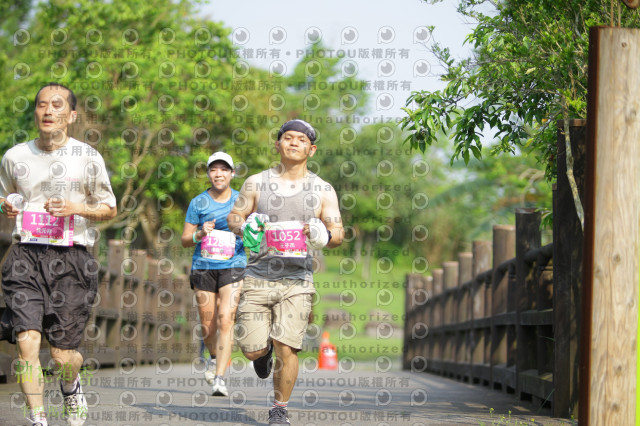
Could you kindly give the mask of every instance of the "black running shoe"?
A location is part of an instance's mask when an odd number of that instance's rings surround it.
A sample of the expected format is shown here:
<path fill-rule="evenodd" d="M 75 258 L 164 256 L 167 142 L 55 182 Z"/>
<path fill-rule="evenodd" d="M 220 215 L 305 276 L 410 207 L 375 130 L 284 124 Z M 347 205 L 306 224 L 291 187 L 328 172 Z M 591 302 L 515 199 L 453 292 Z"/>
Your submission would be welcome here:
<path fill-rule="evenodd" d="M 270 343 L 268 351 L 265 355 L 253 361 L 253 366 L 256 373 L 258 377 L 262 379 L 266 379 L 270 374 L 272 370 L 273 364 L 272 351 L 273 353 L 273 344 Z"/>

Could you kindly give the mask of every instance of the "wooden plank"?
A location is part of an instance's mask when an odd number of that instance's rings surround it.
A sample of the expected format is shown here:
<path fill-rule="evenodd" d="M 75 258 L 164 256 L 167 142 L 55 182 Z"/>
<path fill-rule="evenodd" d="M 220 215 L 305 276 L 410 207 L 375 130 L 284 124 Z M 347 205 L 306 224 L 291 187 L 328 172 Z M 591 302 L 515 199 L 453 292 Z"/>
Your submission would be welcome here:
<path fill-rule="evenodd" d="M 592 293 L 588 361 L 588 374 L 581 375 L 581 388 L 588 388 L 588 415 L 584 417 L 582 397 L 580 404 L 580 424 L 634 424 L 636 420 L 636 379 L 638 323 L 638 292 L 640 200 L 640 119 L 640 30 L 627 28 L 591 28 L 589 90 L 589 160 L 589 183 L 593 182 L 593 197 L 588 198 L 585 221 L 585 287 L 590 286 Z"/>
<path fill-rule="evenodd" d="M 532 310 L 521 312 L 519 324 L 522 326 L 552 325 L 553 325 L 554 313 L 554 309 L 547 309 L 549 310 L 537 311 Z"/>
<path fill-rule="evenodd" d="M 554 401 L 555 393 L 553 383 L 553 378 L 551 374 L 538 375 L 537 370 L 527 370 L 518 375 L 519 384 L 521 392 L 534 396 L 543 400 Z"/>
<path fill-rule="evenodd" d="M 493 325 L 500 326 L 512 325 L 516 325 L 516 312 L 503 312 L 505 313 L 501 313 L 494 315 L 493 320 Z"/>
<path fill-rule="evenodd" d="M 471 373 L 474 378 L 482 381 L 487 383 L 487 385 L 490 380 L 491 374 L 491 368 L 489 364 L 477 364 L 475 363 L 471 365 Z"/>
<path fill-rule="evenodd" d="M 492 366 L 492 379 L 494 389 L 498 383 L 501 387 L 501 390 L 506 392 L 507 388 L 516 389 L 516 373 L 515 366 L 507 366 L 503 364 Z"/>

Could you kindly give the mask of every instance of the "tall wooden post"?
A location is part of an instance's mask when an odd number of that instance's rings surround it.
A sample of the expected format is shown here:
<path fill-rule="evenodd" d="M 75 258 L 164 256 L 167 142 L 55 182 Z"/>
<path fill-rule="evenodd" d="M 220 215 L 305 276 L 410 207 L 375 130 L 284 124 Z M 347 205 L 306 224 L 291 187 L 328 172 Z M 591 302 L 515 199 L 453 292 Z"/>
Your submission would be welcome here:
<path fill-rule="evenodd" d="M 555 341 L 553 382 L 555 390 L 553 396 L 553 415 L 557 417 L 578 417 L 580 328 L 582 323 L 581 312 L 583 269 L 583 229 L 575 207 L 567 174 L 566 159 L 567 152 L 564 130 L 564 122 L 560 121 L 558 125 L 557 146 L 557 185 L 554 191 L 553 220 L 553 294 L 554 336 Z M 586 145 L 586 120 L 569 120 L 571 151 L 573 158 L 573 172 L 580 200 L 585 201 Z"/>
<path fill-rule="evenodd" d="M 540 230 L 541 214 L 534 208 L 518 208 L 516 212 L 516 305 L 516 320 L 517 340 L 516 349 L 517 353 L 516 360 L 516 395 L 520 396 L 523 386 L 520 374 L 537 368 L 536 361 L 536 350 L 539 338 L 536 332 L 535 326 L 525 326 L 520 322 L 522 312 L 536 310 L 536 290 L 530 278 L 532 268 L 527 263 L 525 258 L 526 252 L 541 247 L 541 234 Z"/>
<path fill-rule="evenodd" d="M 462 252 L 458 254 L 459 270 L 458 278 L 459 282 L 458 286 L 461 290 L 459 297 L 458 324 L 469 324 L 470 317 L 471 301 L 470 297 L 472 286 L 472 264 L 473 260 L 471 252 Z M 457 357 L 456 361 L 462 366 L 462 376 L 464 380 L 470 380 L 471 376 L 471 360 L 470 343 L 472 330 L 469 326 L 466 331 L 458 331 L 457 335 L 458 337 Z"/>
<path fill-rule="evenodd" d="M 487 287 L 490 288 L 484 278 L 479 277 L 480 274 L 490 270 L 492 258 L 492 241 L 474 241 L 472 247 L 473 258 L 472 263 L 472 270 L 473 282 L 471 296 L 472 301 L 471 316 L 474 325 L 471 337 L 470 348 L 472 356 L 472 382 L 478 382 L 488 385 L 490 381 L 490 365 L 487 347 L 491 339 L 490 321 L 488 318 L 491 314 Z"/>
<path fill-rule="evenodd" d="M 639 270 L 640 240 L 640 30 L 627 28 L 601 28 L 590 30 L 589 70 L 587 187 L 589 191 L 586 198 L 584 260 L 584 299 L 580 385 L 579 424 L 605 424 L 628 425 L 636 423 Z"/>
<path fill-rule="evenodd" d="M 441 327 L 443 324 L 444 299 L 443 294 L 443 280 L 444 270 L 441 268 L 437 268 L 432 271 L 433 283 L 433 314 L 432 318 L 434 327 Z M 441 373 L 444 372 L 442 359 L 444 359 L 444 337 L 442 331 L 434 333 L 431 340 L 433 350 L 432 370 L 437 373 Z"/>
<path fill-rule="evenodd" d="M 515 371 L 507 371 L 507 360 L 508 340 L 507 336 L 508 328 L 505 324 L 510 322 L 504 316 L 505 321 L 498 321 L 499 314 L 507 314 L 508 296 L 508 282 L 509 268 L 500 271 L 500 265 L 515 256 L 515 227 L 511 225 L 493 225 L 493 271 L 491 289 L 491 344 L 489 357 L 491 366 L 491 380 L 493 388 L 500 387 L 504 392 L 508 387 L 515 388 Z"/>

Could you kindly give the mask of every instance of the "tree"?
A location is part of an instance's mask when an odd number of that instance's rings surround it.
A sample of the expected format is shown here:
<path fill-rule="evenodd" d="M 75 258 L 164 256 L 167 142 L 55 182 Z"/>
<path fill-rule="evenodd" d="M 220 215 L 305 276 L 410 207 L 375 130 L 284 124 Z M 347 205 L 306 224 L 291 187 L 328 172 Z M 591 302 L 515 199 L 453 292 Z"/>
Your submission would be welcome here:
<path fill-rule="evenodd" d="M 285 121 L 296 118 L 303 119 L 312 124 L 318 133 L 318 154 L 308 163 L 311 169 L 331 181 L 336 175 L 331 158 L 323 155 L 323 150 L 334 148 L 340 144 L 340 136 L 343 130 L 364 107 L 366 96 L 363 82 L 351 76 L 343 77 L 340 73 L 340 59 L 330 57 L 324 53 L 324 46 L 320 43 L 315 43 L 308 48 L 308 53 L 295 65 L 291 75 L 249 67 L 236 80 L 244 89 L 238 98 L 246 102 L 246 107 L 233 112 L 234 127 L 231 150 L 243 161 L 258 157 L 246 173 L 253 173 L 263 170 L 279 158 L 273 146 L 279 128 Z M 249 66 L 243 62 L 242 67 Z"/>
<path fill-rule="evenodd" d="M 2 95 L 7 123 L 2 129 L 1 147 L 4 151 L 12 144 L 33 137 L 32 96 L 42 84 L 53 80 L 68 85 L 80 98 L 80 123 L 74 134 L 92 145 L 102 153 L 111 173 L 111 181 L 120 203 L 118 217 L 101 227 L 125 230 L 131 240 L 141 229 L 147 247 L 160 247 L 165 239 L 160 234 L 176 231 L 184 219 L 182 206 L 188 203 L 191 181 L 204 173 L 204 162 L 213 149 L 220 147 L 231 132 L 230 108 L 233 90 L 216 90 L 217 86 L 231 87 L 234 49 L 227 37 L 229 31 L 220 24 L 196 18 L 193 4 L 187 1 L 145 0 L 98 2 L 87 0 L 59 0 L 38 4 L 35 13 L 20 31 L 3 36 L 27 40 L 8 51 L 3 75 L 15 76 L 4 89 Z"/>
<path fill-rule="evenodd" d="M 410 132 L 407 140 L 411 146 L 424 152 L 442 133 L 451 138 L 455 148 L 451 160 L 462 158 L 466 164 L 472 156 L 481 159 L 483 150 L 483 141 L 492 132 L 496 142 L 490 153 L 531 151 L 544 166 L 547 179 L 555 177 L 556 121 L 562 118 L 586 118 L 588 31 L 590 26 L 614 24 L 610 1 L 600 0 L 577 1 L 525 0 L 494 1 L 484 0 L 460 0 L 458 9 L 461 14 L 478 23 L 467 39 L 473 48 L 473 56 L 459 60 L 453 58 L 449 49 L 438 44 L 433 45 L 433 52 L 446 69 L 441 78 L 447 84 L 444 89 L 431 92 L 425 91 L 412 93 L 407 102 L 407 114 L 401 126 Z M 614 21 L 625 26 L 638 26 L 640 19 L 636 12 L 623 9 Z M 425 0 L 430 4 L 441 0 Z"/>
<path fill-rule="evenodd" d="M 343 221 L 346 226 L 348 239 L 354 241 L 351 247 L 355 262 L 363 261 L 363 275 L 366 279 L 372 257 L 383 257 L 385 252 L 391 252 L 390 248 L 405 248 L 411 245 L 411 230 L 414 225 L 412 212 L 425 208 L 429 198 L 420 189 L 425 185 L 412 171 L 412 156 L 408 149 L 398 148 L 395 143 L 401 138 L 401 133 L 395 125 L 376 124 L 353 128 L 347 128 L 338 139 L 339 143 L 322 149 L 323 156 L 332 163 L 330 176 L 340 200 Z M 419 198 L 418 206 L 412 204 L 413 198 Z"/>

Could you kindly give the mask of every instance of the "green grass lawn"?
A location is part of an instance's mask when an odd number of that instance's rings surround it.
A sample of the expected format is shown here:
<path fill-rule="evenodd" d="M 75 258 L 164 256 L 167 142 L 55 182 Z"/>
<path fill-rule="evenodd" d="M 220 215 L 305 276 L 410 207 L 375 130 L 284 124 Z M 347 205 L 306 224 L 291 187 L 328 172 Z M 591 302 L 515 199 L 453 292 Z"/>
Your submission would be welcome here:
<path fill-rule="evenodd" d="M 330 342 L 337 347 L 339 358 L 350 357 L 357 361 L 374 360 L 382 356 L 397 358 L 402 355 L 402 339 L 393 335 L 389 324 L 395 324 L 402 329 L 404 325 L 405 276 L 410 270 L 410 259 L 401 258 L 396 261 L 371 259 L 368 277 L 363 272 L 363 262 L 354 262 L 342 256 L 325 255 L 326 271 L 314 273 L 314 279 L 317 295 L 313 309 L 314 313 L 314 324 L 310 330 L 312 335 L 326 331 L 330 332 Z M 327 315 L 327 311 L 332 308 L 344 310 L 349 313 L 350 325 L 334 328 L 323 329 Z M 365 329 L 366 323 L 377 322 L 378 326 L 373 328 L 368 336 Z M 317 357 L 317 352 L 309 354 Z"/>
<path fill-rule="evenodd" d="M 411 270 L 411 257 L 403 257 L 392 263 L 386 260 L 379 262 L 372 258 L 368 277 L 363 274 L 361 261 L 355 268 L 345 268 L 344 256 L 326 255 L 325 259 L 326 269 L 313 275 L 317 293 L 313 306 L 314 320 L 308 330 L 308 336 L 316 337 L 319 344 L 323 332 L 329 332 L 330 342 L 336 346 L 339 359 L 350 358 L 355 361 L 379 362 L 383 366 L 388 358 L 396 362 L 402 355 L 402 338 L 393 335 L 388 324 L 392 323 L 404 329 L 405 277 Z M 324 328 L 328 309 L 340 309 L 348 312 L 350 323 L 341 327 Z M 302 362 L 306 358 L 318 358 L 318 351 L 303 351 L 299 353 Z M 365 328 L 366 324 L 373 321 L 379 323 L 378 327 L 372 329 L 368 336 Z M 235 348 L 232 357 L 243 357 L 239 349 Z M 381 317 L 382 310 L 388 317 Z"/>

